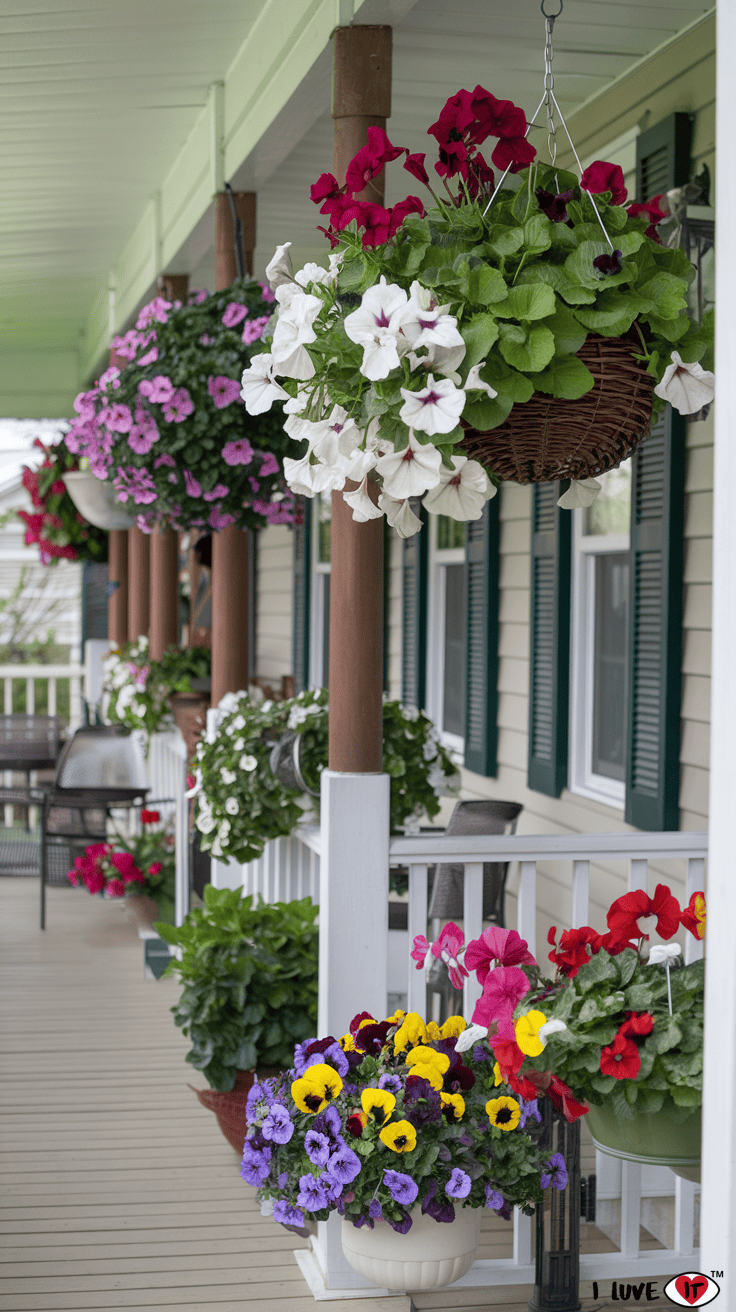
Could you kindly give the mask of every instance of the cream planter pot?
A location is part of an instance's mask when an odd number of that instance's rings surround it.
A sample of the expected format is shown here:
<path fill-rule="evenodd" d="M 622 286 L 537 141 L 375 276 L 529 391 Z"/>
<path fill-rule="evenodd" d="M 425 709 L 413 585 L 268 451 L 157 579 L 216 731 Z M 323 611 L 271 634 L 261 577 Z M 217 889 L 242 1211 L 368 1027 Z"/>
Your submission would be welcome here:
<path fill-rule="evenodd" d="M 116 500 L 113 485 L 109 482 L 99 479 L 92 474 L 82 471 L 64 473 L 63 481 L 79 513 L 90 523 L 96 527 L 106 530 L 126 530 L 135 524 L 136 516 L 127 509 L 124 504 Z"/>
<path fill-rule="evenodd" d="M 439 1223 L 417 1209 L 411 1213 L 413 1225 L 406 1235 L 399 1234 L 383 1221 L 377 1222 L 372 1231 L 366 1227 L 356 1229 L 350 1221 L 342 1221 L 342 1246 L 347 1262 L 358 1272 L 377 1285 L 394 1290 L 422 1291 L 440 1288 L 461 1278 L 471 1268 L 479 1242 L 482 1208 L 457 1208 L 455 1222 Z"/>

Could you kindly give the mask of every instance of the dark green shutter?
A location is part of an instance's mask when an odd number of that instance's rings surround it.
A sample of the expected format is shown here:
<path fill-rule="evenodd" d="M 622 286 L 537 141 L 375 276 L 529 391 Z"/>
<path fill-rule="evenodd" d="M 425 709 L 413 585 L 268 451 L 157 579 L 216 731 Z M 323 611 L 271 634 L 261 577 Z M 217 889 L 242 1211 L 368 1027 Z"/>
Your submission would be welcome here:
<path fill-rule="evenodd" d="M 690 155 L 692 131 L 692 115 L 679 111 L 639 135 L 636 142 L 636 195 L 638 201 L 644 202 L 675 187 L 683 185 L 690 179 Z"/>
<path fill-rule="evenodd" d="M 403 615 L 402 624 L 402 703 L 424 709 L 426 698 L 427 589 L 428 526 L 425 513 L 421 511 L 423 526 L 418 533 L 404 540 L 403 547 L 402 574 Z M 420 514 L 419 502 L 412 501 L 412 508 L 416 514 Z"/>
<path fill-rule="evenodd" d="M 632 490 L 630 593 L 631 597 L 627 713 L 626 821 L 639 829 L 659 831 L 678 828 L 679 763 L 682 635 L 682 589 L 686 418 L 668 408 L 633 455 Z"/>
<path fill-rule="evenodd" d="M 500 493 L 485 505 L 481 519 L 468 521 L 466 528 L 465 601 L 466 631 L 465 734 L 464 762 L 466 769 L 485 776 L 495 776 L 497 769 L 498 649 L 499 609 L 498 605 L 499 565 L 499 511 Z"/>
<path fill-rule="evenodd" d="M 556 503 L 561 493 L 560 483 L 536 484 L 533 491 L 531 563 L 530 672 L 528 785 L 532 789 L 557 798 L 567 785 L 568 751 L 571 536 L 571 513 L 558 507 Z"/>
<path fill-rule="evenodd" d="M 310 614 L 311 548 L 312 501 L 305 498 L 299 498 L 302 522 L 294 525 L 293 610 L 293 668 L 296 694 L 306 688 L 309 682 Z"/>

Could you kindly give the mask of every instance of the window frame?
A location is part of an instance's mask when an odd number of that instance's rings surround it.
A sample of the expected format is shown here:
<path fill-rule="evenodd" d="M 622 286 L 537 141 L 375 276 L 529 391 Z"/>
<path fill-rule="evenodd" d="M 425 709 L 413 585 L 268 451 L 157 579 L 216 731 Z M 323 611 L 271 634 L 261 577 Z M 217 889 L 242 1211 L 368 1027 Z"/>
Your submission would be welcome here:
<path fill-rule="evenodd" d="M 458 763 L 463 763 L 465 750 L 465 737 L 446 731 L 442 726 L 444 707 L 445 630 L 446 608 L 446 566 L 451 565 L 466 565 L 467 547 L 438 548 L 437 543 L 440 516 L 430 514 L 427 529 L 429 535 L 427 573 L 428 634 L 426 660 L 426 711 L 436 727 L 440 742 L 453 753 Z"/>

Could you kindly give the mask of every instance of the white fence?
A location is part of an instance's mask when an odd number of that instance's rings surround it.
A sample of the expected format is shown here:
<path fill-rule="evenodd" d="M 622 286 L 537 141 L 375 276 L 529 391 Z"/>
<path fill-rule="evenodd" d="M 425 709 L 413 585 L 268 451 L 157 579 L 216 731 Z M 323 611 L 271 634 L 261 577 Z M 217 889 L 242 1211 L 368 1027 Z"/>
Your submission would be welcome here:
<path fill-rule="evenodd" d="M 182 923 L 190 908 L 190 851 L 189 828 L 189 799 L 185 797 L 187 766 L 185 743 L 178 729 L 151 735 L 147 761 L 148 772 L 150 783 L 149 804 L 154 805 L 165 818 L 173 812 L 176 844 L 176 893 L 175 918 L 177 926 Z"/>
<path fill-rule="evenodd" d="M 55 715 L 60 713 L 59 685 L 68 684 L 68 725 L 72 732 L 82 724 L 82 710 L 84 667 L 78 664 L 34 665 L 5 664 L 0 666 L 0 675 L 4 690 L 4 714 L 16 712 L 32 714 L 37 713 Z M 36 685 L 44 681 L 47 685 L 47 692 L 45 700 Z M 14 705 L 14 695 L 20 690 L 22 705 Z"/>
<path fill-rule="evenodd" d="M 537 863 L 566 862 L 572 869 L 572 928 L 588 923 L 590 866 L 594 863 L 628 862 L 630 890 L 648 888 L 650 861 L 683 862 L 687 897 L 704 886 L 707 833 L 636 833 L 614 834 L 452 837 L 425 835 L 390 840 L 390 864 L 409 868 L 408 934 L 401 936 L 407 947 L 402 982 L 408 1009 L 424 1012 L 426 1003 L 425 978 L 409 958 L 408 945 L 415 934 L 427 934 L 428 867 L 441 862 L 465 867 L 463 929 L 468 940 L 482 933 L 483 862 L 518 862 L 517 928 L 535 952 Z M 667 1224 L 672 1237 L 665 1248 L 640 1250 L 640 1227 L 642 1220 L 642 1167 L 596 1152 L 596 1172 L 603 1201 L 620 1192 L 616 1210 L 620 1244 L 619 1252 L 587 1252 L 580 1255 L 581 1280 L 613 1280 L 621 1274 L 623 1256 L 627 1279 L 648 1279 L 698 1268 L 698 1253 L 695 1244 L 697 1185 L 674 1176 L 667 1168 L 644 1168 L 647 1191 L 673 1198 L 672 1215 Z M 319 830 L 305 828 L 292 838 L 272 841 L 260 859 L 243 866 L 213 862 L 213 880 L 218 886 L 243 887 L 270 902 L 307 895 L 319 900 Z M 532 1220 L 516 1210 L 512 1258 L 476 1261 L 470 1271 L 453 1288 L 534 1283 Z M 474 977 L 465 983 L 463 1013 L 470 1016 L 480 991 Z M 686 961 L 702 955 L 702 945 L 686 934 Z M 396 977 L 387 984 L 396 988 Z"/>

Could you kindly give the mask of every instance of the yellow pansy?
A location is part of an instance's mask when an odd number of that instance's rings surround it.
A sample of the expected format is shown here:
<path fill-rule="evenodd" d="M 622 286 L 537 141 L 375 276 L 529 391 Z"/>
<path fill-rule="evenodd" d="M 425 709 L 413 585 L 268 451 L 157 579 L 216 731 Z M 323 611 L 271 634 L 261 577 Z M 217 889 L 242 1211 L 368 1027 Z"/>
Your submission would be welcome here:
<path fill-rule="evenodd" d="M 485 1105 L 485 1109 L 489 1117 L 491 1125 L 505 1131 L 510 1131 L 516 1128 L 520 1120 L 521 1114 L 520 1104 L 514 1099 L 504 1096 L 489 1100 Z"/>
<path fill-rule="evenodd" d="M 399 1120 L 383 1127 L 379 1134 L 380 1140 L 391 1150 L 398 1153 L 406 1153 L 412 1151 L 416 1145 L 417 1135 L 415 1127 L 408 1120 Z"/>
<path fill-rule="evenodd" d="M 366 1088 L 361 1095 L 361 1105 L 364 1111 L 375 1120 L 378 1125 L 383 1125 L 390 1117 L 394 1110 L 396 1103 L 396 1098 L 390 1091 L 376 1088 Z"/>
<path fill-rule="evenodd" d="M 532 1057 L 540 1055 L 544 1050 L 544 1045 L 539 1038 L 539 1030 L 546 1022 L 546 1017 L 541 1011 L 531 1010 L 515 1022 L 516 1041 L 519 1047 L 524 1054 Z"/>
<path fill-rule="evenodd" d="M 397 1053 L 405 1051 L 408 1047 L 424 1042 L 427 1032 L 425 1022 L 418 1013 L 408 1012 L 404 1018 L 394 1038 L 394 1051 Z"/>
<path fill-rule="evenodd" d="M 494 1072 L 494 1085 L 497 1086 L 504 1082 L 499 1063 L 496 1061 L 493 1068 Z"/>
<path fill-rule="evenodd" d="M 459 1015 L 454 1015 L 449 1017 L 443 1024 L 441 1028 L 441 1038 L 446 1039 L 459 1036 L 467 1027 L 465 1019 Z"/>
<path fill-rule="evenodd" d="M 426 1040 L 432 1042 L 442 1039 L 442 1032 L 440 1027 L 435 1021 L 428 1021 L 426 1028 Z"/>
<path fill-rule="evenodd" d="M 390 1016 L 386 1018 L 387 1022 L 398 1025 L 401 1023 L 406 1015 L 406 1012 L 401 1009 L 397 1008 L 395 1012 Z"/>
<path fill-rule="evenodd" d="M 348 1052 L 355 1050 L 355 1042 L 352 1034 L 348 1032 L 341 1037 L 338 1041 L 343 1051 Z"/>
<path fill-rule="evenodd" d="M 307 1114 L 317 1114 L 338 1096 L 343 1086 L 342 1078 L 333 1068 L 324 1063 L 320 1063 L 308 1068 L 304 1075 L 291 1084 L 291 1095 L 299 1110 Z"/>
<path fill-rule="evenodd" d="M 465 1101 L 461 1095 L 442 1092 L 440 1095 L 443 1109 L 450 1108 L 453 1114 L 454 1120 L 459 1121 L 462 1117 L 465 1111 Z"/>
<path fill-rule="evenodd" d="M 411 1075 L 415 1077 L 425 1079 L 437 1091 L 441 1090 L 443 1086 L 443 1076 L 439 1068 L 434 1064 L 431 1065 L 419 1062 L 411 1067 Z"/>
<path fill-rule="evenodd" d="M 411 1050 L 405 1059 L 408 1066 L 413 1066 L 417 1064 L 434 1066 L 443 1075 L 449 1068 L 450 1060 L 447 1054 L 438 1052 L 434 1049 L 420 1045 Z"/>
<path fill-rule="evenodd" d="M 374 1018 L 367 1017 L 361 1021 L 358 1026 L 358 1031 L 364 1027 L 369 1025 L 373 1025 L 377 1023 Z"/>

